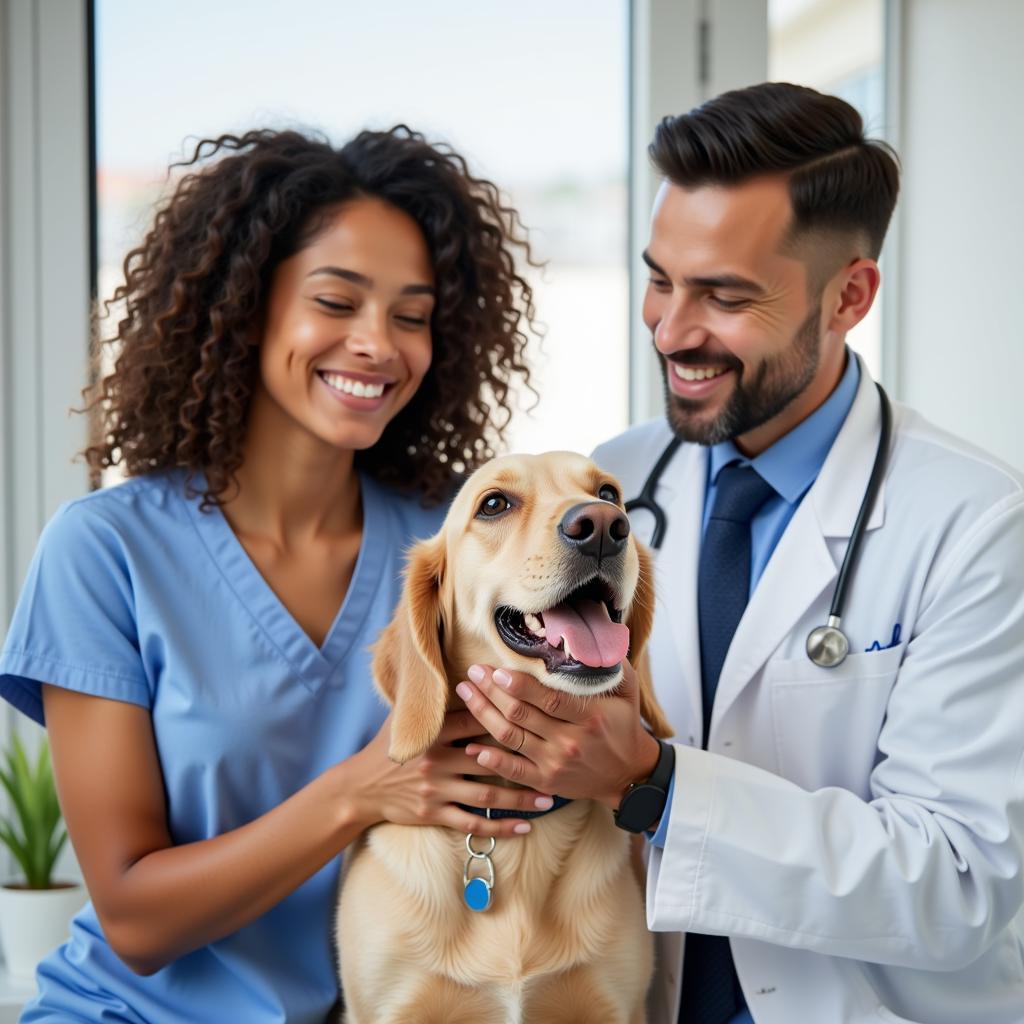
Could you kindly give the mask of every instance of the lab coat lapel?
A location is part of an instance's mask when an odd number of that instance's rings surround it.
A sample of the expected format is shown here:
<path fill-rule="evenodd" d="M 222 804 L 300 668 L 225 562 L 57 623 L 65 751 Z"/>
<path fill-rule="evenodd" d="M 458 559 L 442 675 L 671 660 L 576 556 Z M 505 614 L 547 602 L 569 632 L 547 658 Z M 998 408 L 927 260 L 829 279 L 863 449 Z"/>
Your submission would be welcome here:
<path fill-rule="evenodd" d="M 861 377 L 855 400 L 816 480 L 795 513 L 771 557 L 736 630 L 719 679 L 711 728 L 712 739 L 717 725 L 744 687 L 750 682 L 807 611 L 836 578 L 846 546 L 838 548 L 838 561 L 830 550 L 827 538 L 849 539 L 871 473 L 879 430 L 879 401 L 875 386 L 861 361 Z M 884 489 L 880 493 L 866 529 L 874 529 L 884 522 Z"/>
<path fill-rule="evenodd" d="M 662 547 L 657 555 L 656 590 L 661 609 L 656 619 L 652 648 L 653 678 L 670 682 L 659 689 L 659 697 L 668 718 L 682 736 L 684 722 L 700 721 L 701 691 L 700 651 L 697 612 L 697 578 L 707 466 L 707 449 L 694 445 L 683 445 L 664 473 L 658 491 L 658 500 L 666 511 L 668 526 Z"/>

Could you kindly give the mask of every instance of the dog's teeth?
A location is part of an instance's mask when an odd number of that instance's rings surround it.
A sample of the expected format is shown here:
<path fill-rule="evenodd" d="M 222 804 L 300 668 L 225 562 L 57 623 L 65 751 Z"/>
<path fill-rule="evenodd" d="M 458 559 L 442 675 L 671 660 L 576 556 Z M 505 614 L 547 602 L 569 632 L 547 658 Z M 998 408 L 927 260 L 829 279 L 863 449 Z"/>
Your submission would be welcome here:
<path fill-rule="evenodd" d="M 524 622 L 526 626 L 534 635 L 543 636 L 544 632 L 543 624 L 537 615 L 530 613 L 524 614 Z"/>
<path fill-rule="evenodd" d="M 561 637 L 561 642 L 560 646 L 562 646 L 567 657 L 574 660 L 574 656 L 570 648 L 569 642 L 566 636 Z"/>

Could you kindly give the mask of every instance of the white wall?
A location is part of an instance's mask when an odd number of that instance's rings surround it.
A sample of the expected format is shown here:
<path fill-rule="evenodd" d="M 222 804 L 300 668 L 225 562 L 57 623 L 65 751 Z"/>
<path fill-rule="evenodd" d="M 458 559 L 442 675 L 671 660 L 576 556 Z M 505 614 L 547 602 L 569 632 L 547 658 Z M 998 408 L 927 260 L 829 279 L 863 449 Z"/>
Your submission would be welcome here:
<path fill-rule="evenodd" d="M 1024 379 L 1024 329 L 1020 303 L 1024 225 L 1024 121 L 1021 111 L 1024 81 L 1021 41 L 1024 37 L 1024 4 L 1017 0 L 902 0 L 901 39 L 895 61 L 902 98 L 900 148 L 904 171 L 900 207 L 899 302 L 886 342 L 894 347 L 899 396 L 934 421 L 1024 469 L 1024 415 L 1020 393 Z"/>

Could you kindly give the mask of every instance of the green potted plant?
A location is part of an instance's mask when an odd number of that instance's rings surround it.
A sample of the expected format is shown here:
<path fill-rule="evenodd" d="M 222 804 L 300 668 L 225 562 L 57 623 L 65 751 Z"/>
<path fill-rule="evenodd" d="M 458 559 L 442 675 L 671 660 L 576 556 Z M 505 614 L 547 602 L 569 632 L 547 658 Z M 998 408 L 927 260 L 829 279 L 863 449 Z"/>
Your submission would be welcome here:
<path fill-rule="evenodd" d="M 0 886 L 0 941 L 9 974 L 15 980 L 32 980 L 37 962 L 67 936 L 70 919 L 85 902 L 86 892 L 80 883 L 55 881 L 52 876 L 56 861 L 67 840 L 55 787 L 48 743 L 43 739 L 33 765 L 16 733 L 0 767 L 0 781 L 9 801 L 8 813 L 0 817 L 0 840 L 12 854 L 23 876 Z"/>

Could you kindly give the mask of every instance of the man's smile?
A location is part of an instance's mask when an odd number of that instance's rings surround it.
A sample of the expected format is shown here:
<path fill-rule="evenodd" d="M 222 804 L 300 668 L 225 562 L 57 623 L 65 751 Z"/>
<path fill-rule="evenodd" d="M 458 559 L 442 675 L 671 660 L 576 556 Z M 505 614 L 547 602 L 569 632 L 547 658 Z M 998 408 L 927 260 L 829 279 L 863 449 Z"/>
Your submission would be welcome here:
<path fill-rule="evenodd" d="M 670 391 L 677 397 L 696 400 L 705 398 L 725 386 L 723 381 L 735 377 L 733 369 L 722 365 L 691 366 L 669 361 L 669 371 L 667 378 Z"/>
<path fill-rule="evenodd" d="M 680 378 L 685 381 L 700 381 L 713 378 L 727 372 L 727 368 L 723 367 L 693 367 L 681 365 L 673 362 L 672 366 L 673 372 Z"/>

